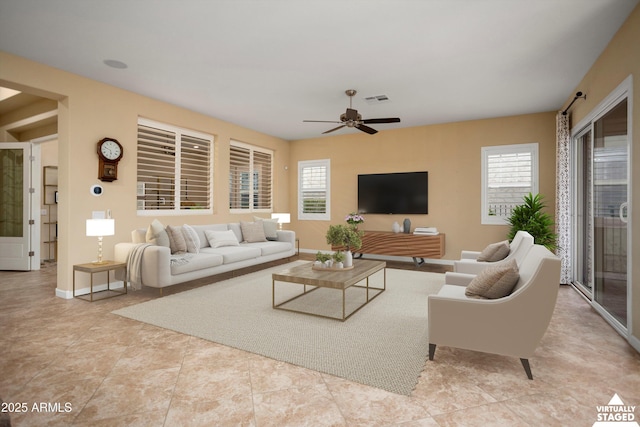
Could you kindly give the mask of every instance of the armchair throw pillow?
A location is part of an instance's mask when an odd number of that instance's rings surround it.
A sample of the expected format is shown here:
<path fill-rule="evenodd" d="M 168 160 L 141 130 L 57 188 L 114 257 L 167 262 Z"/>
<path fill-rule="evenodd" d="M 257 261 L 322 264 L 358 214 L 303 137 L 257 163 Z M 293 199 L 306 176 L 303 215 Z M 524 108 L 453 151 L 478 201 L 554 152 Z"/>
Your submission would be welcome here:
<path fill-rule="evenodd" d="M 467 297 L 483 299 L 497 299 L 510 295 L 519 279 L 519 272 L 517 264 L 515 260 L 511 260 L 501 265 L 490 266 L 481 271 L 469 284 L 464 292 Z"/>
<path fill-rule="evenodd" d="M 502 260 L 507 257 L 510 251 L 510 248 L 508 240 L 494 243 L 487 246 L 480 254 L 477 259 L 477 261 L 490 262 L 494 262 Z"/>

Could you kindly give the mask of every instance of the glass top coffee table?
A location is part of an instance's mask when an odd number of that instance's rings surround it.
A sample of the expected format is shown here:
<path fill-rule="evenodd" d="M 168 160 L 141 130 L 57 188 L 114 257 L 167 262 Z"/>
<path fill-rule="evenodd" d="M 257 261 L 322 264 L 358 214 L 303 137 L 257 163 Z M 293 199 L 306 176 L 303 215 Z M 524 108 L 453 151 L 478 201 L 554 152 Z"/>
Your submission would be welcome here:
<path fill-rule="evenodd" d="M 344 321 L 386 290 L 386 265 L 385 261 L 363 260 L 354 260 L 353 269 L 324 270 L 312 268 L 313 263 L 309 263 L 284 270 L 272 274 L 272 308 L 278 309 Z M 324 315 L 304 309 L 304 303 L 297 309 L 291 302 L 308 298 L 308 295 L 321 289 L 330 289 L 339 291 L 343 294 L 341 299 L 342 305 L 341 316 Z M 276 303 L 276 281 L 303 285 L 303 292 L 289 298 L 284 301 Z M 351 287 L 363 289 L 362 301 L 347 313 L 347 290 Z M 369 277 L 381 271 L 383 276 L 382 287 L 369 286 Z M 318 306 L 318 301 L 309 300 L 309 304 Z M 321 297 L 320 304 L 325 299 Z M 326 298 L 326 302 L 331 298 Z"/>

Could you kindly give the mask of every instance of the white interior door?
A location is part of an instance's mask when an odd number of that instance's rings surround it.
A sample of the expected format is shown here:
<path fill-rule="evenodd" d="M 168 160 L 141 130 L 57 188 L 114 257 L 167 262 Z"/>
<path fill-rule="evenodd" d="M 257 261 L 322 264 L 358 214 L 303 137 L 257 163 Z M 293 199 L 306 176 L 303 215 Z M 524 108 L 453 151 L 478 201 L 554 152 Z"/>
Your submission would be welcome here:
<path fill-rule="evenodd" d="M 32 157 L 30 143 L 0 143 L 0 270 L 31 270 L 34 252 L 31 243 L 31 224 L 33 220 L 31 209 L 33 192 L 31 182 Z"/>

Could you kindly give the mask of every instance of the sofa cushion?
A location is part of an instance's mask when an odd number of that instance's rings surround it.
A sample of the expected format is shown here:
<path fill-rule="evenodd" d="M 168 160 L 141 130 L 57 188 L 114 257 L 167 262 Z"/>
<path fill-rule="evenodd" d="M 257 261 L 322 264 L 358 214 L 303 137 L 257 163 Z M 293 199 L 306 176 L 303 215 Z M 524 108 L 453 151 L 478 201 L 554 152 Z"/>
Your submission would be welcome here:
<path fill-rule="evenodd" d="M 172 254 L 183 253 L 187 253 L 187 247 L 185 239 L 182 231 L 182 227 L 169 225 L 166 229 L 169 239 L 171 252 Z"/>
<path fill-rule="evenodd" d="M 268 242 L 263 242 L 246 244 L 251 247 L 259 248 L 262 256 L 266 256 L 289 251 L 292 249 L 292 244 L 288 242 L 266 241 Z"/>
<path fill-rule="evenodd" d="M 510 249 L 509 242 L 507 240 L 495 243 L 494 243 L 487 246 L 480 254 L 477 259 L 477 261 L 492 262 L 500 261 L 506 257 L 509 253 Z"/>
<path fill-rule="evenodd" d="M 169 238 L 167 232 L 165 228 L 159 220 L 154 219 L 147 229 L 146 237 L 146 243 L 154 244 L 154 245 L 170 247 L 170 243 Z"/>
<path fill-rule="evenodd" d="M 185 224 L 182 227 L 182 231 L 184 236 L 187 249 L 187 252 L 192 253 L 199 253 L 200 247 L 200 240 L 197 233 L 194 228 L 189 225 Z"/>
<path fill-rule="evenodd" d="M 465 295 L 472 298 L 493 299 L 501 298 L 509 295 L 519 280 L 519 273 L 517 264 L 515 260 L 511 260 L 501 265 L 489 266 L 483 270 L 470 282 L 465 291 Z"/>
<path fill-rule="evenodd" d="M 224 264 L 230 264 L 236 262 L 257 258 L 261 256 L 260 248 L 249 246 L 246 244 L 241 244 L 238 246 L 228 246 L 216 248 L 205 248 L 200 251 L 202 253 L 222 255 Z"/>
<path fill-rule="evenodd" d="M 265 235 L 266 239 L 270 241 L 274 241 L 278 240 L 277 230 L 278 230 L 278 219 L 267 219 L 256 217 L 254 217 L 254 221 L 258 222 L 260 221 L 262 222 Z"/>
<path fill-rule="evenodd" d="M 239 244 L 235 234 L 230 230 L 220 231 L 206 230 L 205 235 L 209 243 L 210 247 L 214 248 L 218 248 L 226 246 L 238 246 Z"/>
<path fill-rule="evenodd" d="M 188 254 L 172 255 L 170 270 L 172 275 L 176 275 L 223 265 L 223 256 L 216 254 L 203 254 L 205 253 L 196 254 L 186 253 Z"/>
<path fill-rule="evenodd" d="M 247 222 L 241 221 L 240 224 L 244 241 L 248 243 L 261 242 L 266 241 L 266 238 L 262 221 L 257 222 Z"/>

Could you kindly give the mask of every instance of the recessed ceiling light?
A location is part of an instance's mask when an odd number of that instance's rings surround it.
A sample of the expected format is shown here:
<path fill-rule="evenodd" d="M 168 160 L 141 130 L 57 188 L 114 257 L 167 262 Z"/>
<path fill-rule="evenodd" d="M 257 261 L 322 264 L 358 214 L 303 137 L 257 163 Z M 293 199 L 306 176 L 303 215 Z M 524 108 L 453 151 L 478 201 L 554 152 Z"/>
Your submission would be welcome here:
<path fill-rule="evenodd" d="M 125 69 L 129 67 L 126 63 L 116 60 L 111 59 L 107 59 L 103 61 L 104 64 L 110 67 L 118 69 Z"/>

